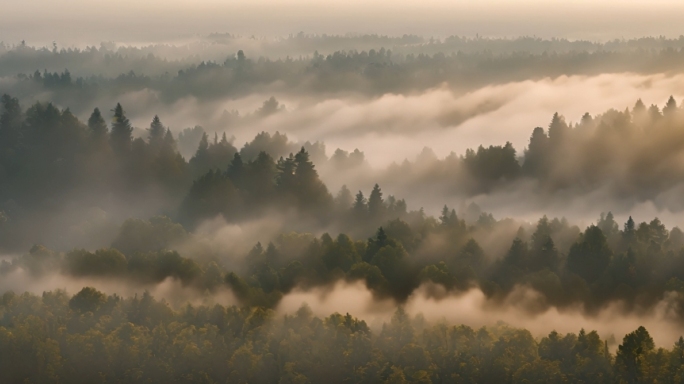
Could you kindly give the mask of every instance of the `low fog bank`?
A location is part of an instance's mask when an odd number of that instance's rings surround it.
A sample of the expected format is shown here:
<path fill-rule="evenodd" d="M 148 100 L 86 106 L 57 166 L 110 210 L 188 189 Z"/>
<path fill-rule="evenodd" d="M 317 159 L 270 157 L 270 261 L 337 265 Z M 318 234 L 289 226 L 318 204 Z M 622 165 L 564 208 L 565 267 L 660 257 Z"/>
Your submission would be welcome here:
<path fill-rule="evenodd" d="M 284 89 L 266 89 L 241 98 L 210 101 L 189 97 L 167 104 L 160 92 L 148 89 L 89 100 L 82 104 L 56 100 L 50 93 L 25 95 L 26 99 L 0 87 L 0 91 L 19 97 L 22 105 L 27 106 L 37 101 L 54 103 L 62 108 L 68 108 L 85 122 L 96 106 L 105 112 L 120 102 L 134 126 L 139 127 L 138 135 L 148 125 L 153 113 L 159 116 L 176 134 L 187 127 L 202 126 L 211 134 L 226 132 L 228 137 L 235 137 L 235 144 L 239 147 L 260 131 L 285 133 L 294 141 L 321 141 L 325 143 L 327 155 L 332 156 L 337 147 L 351 152 L 356 148 L 365 153 L 366 160 L 375 168 L 382 168 L 394 162 L 400 163 L 406 159 L 412 160 L 427 146 L 440 158 L 453 152 L 460 155 L 467 149 L 510 142 L 520 151 L 525 148 L 533 127 L 546 125 L 555 111 L 563 114 L 569 122 L 579 122 L 584 113 L 597 114 L 613 108 L 620 110 L 634 105 L 635 100 L 640 99 L 647 105 L 654 104 L 662 105 L 672 94 L 677 101 L 683 99 L 684 75 L 644 75 L 625 73 L 593 76 L 565 76 L 489 85 L 465 92 L 446 84 L 418 93 L 390 93 L 377 97 L 333 95 L 322 97 L 293 94 Z M 272 96 L 277 103 L 273 109 L 263 109 Z M 333 190 L 341 185 L 330 184 Z"/>
<path fill-rule="evenodd" d="M 646 105 L 662 105 L 670 95 L 681 101 L 684 75 L 605 74 L 597 76 L 577 76 L 542 79 L 488 86 L 472 92 L 459 93 L 446 85 L 417 94 L 389 94 L 376 98 L 356 96 L 326 98 L 322 100 L 283 93 L 272 98 L 265 91 L 237 100 L 206 103 L 191 98 L 168 106 L 152 91 L 127 94 L 121 102 L 134 127 L 133 135 L 147 139 L 151 111 L 155 111 L 178 139 L 178 149 L 187 161 L 195 157 L 202 132 L 207 133 L 210 141 L 225 134 L 232 151 L 239 151 L 248 162 L 262 149 L 275 159 L 306 147 L 320 176 L 333 197 L 344 185 L 354 194 L 360 190 L 367 197 L 374 184 L 379 184 L 385 195 L 405 200 L 409 210 L 422 209 L 436 216 L 444 205 L 458 207 L 474 203 L 499 219 L 508 217 L 533 222 L 543 215 L 566 218 L 582 226 L 591 223 L 599 213 L 611 211 L 622 223 L 631 215 L 639 221 L 658 217 L 669 226 L 684 226 L 679 213 L 684 207 L 678 197 L 684 184 L 670 173 L 655 174 L 638 168 L 639 159 L 666 149 L 672 158 L 662 159 L 654 169 L 678 166 L 678 121 L 674 121 L 673 129 L 637 128 L 650 132 L 645 140 L 627 135 L 609 136 L 593 125 L 588 132 L 593 138 L 594 154 L 606 154 L 597 164 L 629 164 L 631 176 L 619 167 L 612 172 L 559 173 L 553 177 L 540 175 L 501 182 L 478 181 L 484 171 L 464 169 L 461 159 L 469 149 L 512 142 L 516 161 L 525 167 L 524 160 L 533 126 L 546 126 L 555 112 L 560 111 L 569 125 L 581 123 L 585 112 L 611 125 L 617 109 L 630 108 L 638 98 Z M 172 197 L 160 197 L 159 186 L 131 196 L 110 196 L 98 190 L 79 191 L 80 196 L 105 196 L 103 200 L 91 203 L 72 195 L 72 202 L 51 212 L 51 221 L 40 220 L 41 211 L 27 220 L 38 235 L 32 240 L 64 251 L 75 245 L 93 249 L 110 244 L 113 230 L 129 217 L 148 218 L 159 213 L 174 217 L 191 181 L 187 180 Z M 265 233 L 282 230 L 287 220 L 289 229 L 296 228 L 299 217 L 272 211 Z M 197 178 L 213 167 L 226 172 L 232 152 L 217 162 L 199 168 L 187 177 Z M 103 112 L 116 101 L 112 98 L 106 102 L 96 100 L 82 110 L 81 121 L 87 121 L 91 107 L 99 106 Z M 580 164 L 583 155 L 580 151 L 564 158 Z M 562 179 L 562 187 L 548 186 L 554 177 Z M 316 234 L 339 229 L 333 226 L 315 229 Z M 5 202 L 4 211 L 14 210 L 14 202 Z M 183 129 L 199 122 L 205 126 L 201 129 Z M 305 222 L 297 228 L 311 232 Z M 591 163 L 581 165 L 589 170 Z"/>
<path fill-rule="evenodd" d="M 409 300 L 400 306 L 411 316 L 421 316 L 430 323 L 462 324 L 475 328 L 496 325 L 503 322 L 513 327 L 528 329 L 537 339 L 546 336 L 552 331 L 563 333 L 573 333 L 580 329 L 595 330 L 605 339 L 609 340 L 612 349 L 617 348 L 617 341 L 640 326 L 647 328 L 658 346 L 667 347 L 684 332 L 684 325 L 678 318 L 674 308 L 679 304 L 667 297 L 648 311 L 636 312 L 626 310 L 620 302 L 612 302 L 595 313 L 585 313 L 581 307 L 561 309 L 543 306 L 543 297 L 531 288 L 519 287 L 502 302 L 488 299 L 480 289 L 474 289 L 458 294 L 446 294 L 440 287 L 423 286 L 410 296 Z M 392 300 L 377 300 L 369 290 L 361 283 L 352 284 L 339 282 L 333 286 L 311 290 L 297 290 L 284 296 L 277 310 L 281 314 L 293 314 L 303 305 L 307 305 L 315 315 L 323 317 L 335 312 L 354 316 L 366 321 L 372 329 L 381 330 L 383 323 L 388 323 L 399 306 Z"/>
<path fill-rule="evenodd" d="M 407 302 L 400 304 L 391 299 L 378 298 L 360 282 L 348 283 L 340 281 L 330 286 L 305 289 L 299 288 L 285 295 L 275 310 L 279 315 L 294 315 L 304 305 L 311 309 L 314 315 L 323 318 L 335 313 L 348 314 L 366 322 L 372 330 L 380 332 L 384 323 L 389 323 L 398 308 L 403 308 L 411 317 L 422 318 L 429 324 L 464 325 L 474 328 L 489 327 L 505 324 L 512 327 L 528 329 L 538 340 L 553 331 L 561 333 L 574 333 L 581 329 L 597 331 L 601 337 L 609 341 L 609 347 L 614 350 L 624 336 L 640 326 L 647 328 L 658 347 L 669 347 L 684 331 L 684 324 L 678 316 L 680 301 L 676 300 L 674 292 L 649 309 L 640 310 L 628 309 L 619 301 L 609 303 L 599 310 L 588 313 L 579 306 L 566 308 L 547 307 L 541 294 L 528 287 L 519 286 L 503 300 L 488 299 L 480 289 L 475 288 L 458 294 L 448 293 L 440 286 L 423 285 L 410 296 Z M 48 291 L 64 290 L 69 294 L 75 294 L 85 287 L 92 287 L 106 294 L 124 297 L 140 296 L 146 292 L 178 309 L 188 306 L 212 306 L 216 304 L 228 306 L 241 304 L 230 289 L 224 288 L 212 293 L 185 286 L 179 280 L 168 278 L 157 284 L 134 284 L 100 278 L 77 278 L 56 274 L 50 274 L 37 279 L 24 270 L 19 270 L 3 277 L 0 283 L 0 293 L 11 291 L 18 293 L 28 292 L 38 295 Z"/>
<path fill-rule="evenodd" d="M 123 297 L 137 296 L 147 292 L 159 300 L 164 300 L 175 308 L 180 308 L 186 305 L 209 305 L 218 304 L 226 306 L 239 304 L 230 290 L 226 288 L 220 289 L 212 293 L 204 292 L 193 287 L 185 286 L 180 280 L 169 277 L 158 283 L 145 284 L 122 280 L 92 277 L 77 277 L 64 275 L 55 271 L 41 276 L 36 276 L 25 270 L 20 268 L 8 274 L 3 274 L 0 283 L 0 293 L 11 291 L 20 294 L 26 292 L 38 295 L 51 291 L 63 290 L 72 295 L 78 293 L 83 287 L 92 287 L 108 295 L 117 295 Z"/>

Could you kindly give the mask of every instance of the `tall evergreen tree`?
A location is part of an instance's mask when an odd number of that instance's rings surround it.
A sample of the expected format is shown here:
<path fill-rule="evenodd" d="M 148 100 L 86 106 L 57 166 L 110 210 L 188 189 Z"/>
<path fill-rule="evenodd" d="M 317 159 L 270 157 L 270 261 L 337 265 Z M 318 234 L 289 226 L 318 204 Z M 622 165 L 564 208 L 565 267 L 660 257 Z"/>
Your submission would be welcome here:
<path fill-rule="evenodd" d="M 350 209 L 353 203 L 353 197 L 350 191 L 345 184 L 340 189 L 335 199 L 336 206 L 340 211 L 344 211 Z"/>
<path fill-rule="evenodd" d="M 569 270 L 577 274 L 588 282 L 593 283 L 601 276 L 611 262 L 612 256 L 612 251 L 607 243 L 606 238 L 601 229 L 596 226 L 592 225 L 585 232 L 581 240 L 571 246 L 568 256 L 567 262 L 567 266 Z"/>
<path fill-rule="evenodd" d="M 441 214 L 439 218 L 442 225 L 444 226 L 448 226 L 450 221 L 450 211 L 447 205 L 444 205 L 443 210 L 442 208 Z"/>
<path fill-rule="evenodd" d="M 167 128 L 163 139 L 162 148 L 165 150 L 169 150 L 173 152 L 177 152 L 177 144 L 175 139 L 173 136 L 172 132 Z"/>
<path fill-rule="evenodd" d="M 18 99 L 5 94 L 0 99 L 0 104 L 2 104 L 2 114 L 0 114 L 0 156 L 5 149 L 14 148 L 19 144 L 21 137 L 21 125 L 23 117 L 22 111 Z"/>
<path fill-rule="evenodd" d="M 245 173 L 244 164 L 242 158 L 239 152 L 236 152 L 226 172 L 228 177 L 234 185 L 240 188 L 244 185 L 244 171 Z"/>
<path fill-rule="evenodd" d="M 98 141 L 107 137 L 108 132 L 108 128 L 106 123 L 100 112 L 99 108 L 95 108 L 92 113 L 88 120 L 88 126 L 90 130 L 91 137 Z"/>
<path fill-rule="evenodd" d="M 295 176 L 299 201 L 302 207 L 314 208 L 319 209 L 332 203 L 332 199 L 327 190 L 327 188 L 319 178 L 314 166 L 313 162 L 310 161 L 308 152 L 302 147 L 300 151 L 295 155 L 294 160 L 296 167 L 294 176 Z"/>
<path fill-rule="evenodd" d="M 153 151 L 158 150 L 161 146 L 163 142 L 166 131 L 166 129 L 161 122 L 158 116 L 155 115 L 148 129 L 148 141 Z"/>
<path fill-rule="evenodd" d="M 635 223 L 631 216 L 629 216 L 628 220 L 624 225 L 624 229 L 622 234 L 623 236 L 624 241 L 628 244 L 630 244 L 636 240 L 636 228 Z"/>
<path fill-rule="evenodd" d="M 566 138 L 569 130 L 569 128 L 563 116 L 559 115 L 556 111 L 553 116 L 552 120 L 549 126 L 548 135 L 550 144 L 555 147 L 562 144 Z"/>
<path fill-rule="evenodd" d="M 385 208 L 381 190 L 378 184 L 375 184 L 373 189 L 370 195 L 368 200 L 368 204 L 369 214 L 374 218 L 381 218 L 384 213 Z"/>
<path fill-rule="evenodd" d="M 548 169 L 549 139 L 543 128 L 538 127 L 534 129 L 530 139 L 528 148 L 524 153 L 524 161 L 522 167 L 523 172 L 527 175 L 540 177 L 544 175 Z"/>
<path fill-rule="evenodd" d="M 353 211 L 354 211 L 357 218 L 363 218 L 367 216 L 368 209 L 367 208 L 367 203 L 366 199 L 363 194 L 360 190 L 356 195 L 353 207 Z"/>
<path fill-rule="evenodd" d="M 132 138 L 132 133 L 133 129 L 120 103 L 118 103 L 114 110 L 114 114 L 111 132 L 110 133 L 110 139 L 112 147 L 116 153 L 121 154 L 127 153 L 131 150 Z"/>
<path fill-rule="evenodd" d="M 675 115 L 678 109 L 677 103 L 676 102 L 673 96 L 670 96 L 670 97 L 667 102 L 665 107 L 663 109 L 663 115 L 666 117 L 671 117 Z"/>
<path fill-rule="evenodd" d="M 296 166 L 294 157 L 291 153 L 287 158 L 280 157 L 276 165 L 278 172 L 277 178 L 276 182 L 278 187 L 281 191 L 287 195 L 294 194 L 297 187 L 295 175 Z"/>
<path fill-rule="evenodd" d="M 618 382 L 623 383 L 634 384 L 643 383 L 647 372 L 649 363 L 647 359 L 648 354 L 654 350 L 654 341 L 646 329 L 642 326 L 635 331 L 625 336 L 622 343 L 618 348 L 615 360 L 615 369 L 617 376 Z"/>

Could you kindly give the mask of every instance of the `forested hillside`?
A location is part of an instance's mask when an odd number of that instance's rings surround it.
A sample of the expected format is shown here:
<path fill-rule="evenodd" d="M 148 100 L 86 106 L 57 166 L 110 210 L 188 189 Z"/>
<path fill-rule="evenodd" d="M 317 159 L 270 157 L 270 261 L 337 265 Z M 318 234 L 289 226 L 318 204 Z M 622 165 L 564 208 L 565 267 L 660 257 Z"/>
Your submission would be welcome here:
<path fill-rule="evenodd" d="M 275 39 L 217 33 L 176 44 L 102 45 L 88 48 L 34 47 L 23 42 L 0 45 L 0 384 L 5 383 L 584 383 L 684 383 L 684 108 L 682 104 L 684 37 L 596 41 L 564 39 L 357 34 L 335 35 L 301 33 Z"/>
<path fill-rule="evenodd" d="M 570 382 L 613 383 L 679 382 L 683 373 L 684 339 L 680 338 L 667 348 L 656 348 L 647 330 L 641 327 L 625 336 L 615 352 L 611 352 L 597 333 L 581 330 L 577 333 L 561 334 L 554 332 L 538 340 L 527 331 L 502 325 L 485 328 L 426 323 L 420 316 L 412 318 L 399 308 L 381 330 L 372 331 L 364 321 L 338 313 L 322 318 L 314 316 L 306 305 L 292 315 L 280 317 L 268 310 L 257 308 L 192 305 L 176 310 L 146 294 L 139 297 L 108 296 L 88 286 L 70 297 L 62 291 L 45 292 L 42 297 L 28 294 L 5 293 L 0 302 L 0 368 L 5 382 L 40 382 L 101 383 L 128 382 L 166 383 L 171 381 L 209 383 L 227 382 L 250 383 L 300 383 L 315 382 L 338 383 L 414 382 L 423 383 L 467 382 L 508 383 L 563 383 Z"/>

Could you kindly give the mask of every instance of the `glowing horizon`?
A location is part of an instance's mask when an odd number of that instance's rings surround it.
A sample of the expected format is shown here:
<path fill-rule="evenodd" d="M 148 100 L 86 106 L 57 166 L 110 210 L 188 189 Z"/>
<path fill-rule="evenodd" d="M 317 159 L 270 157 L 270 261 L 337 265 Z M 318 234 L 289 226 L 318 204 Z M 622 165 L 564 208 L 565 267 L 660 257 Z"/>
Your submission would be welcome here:
<path fill-rule="evenodd" d="M 555 0 L 523 0 L 450 1 L 438 0 L 391 2 L 387 0 L 376 0 L 372 2 L 331 0 L 322 3 L 309 0 L 278 0 L 234 1 L 229 4 L 216 0 L 202 0 L 191 3 L 154 0 L 143 2 L 125 0 L 117 3 L 76 0 L 61 2 L 59 6 L 43 1 L 35 0 L 12 4 L 0 13 L 0 41 L 15 43 L 25 40 L 31 43 L 47 44 L 55 41 L 64 45 L 113 41 L 130 43 L 159 41 L 165 42 L 214 32 L 261 36 L 281 36 L 297 32 L 334 34 L 357 33 L 372 33 L 392 35 L 414 34 L 442 37 L 451 35 L 511 37 L 523 36 L 555 37 L 604 41 L 609 39 L 648 36 L 677 37 L 681 35 L 680 20 L 684 7 L 682 2 L 669 0 L 651 1 L 582 0 L 571 3 Z"/>

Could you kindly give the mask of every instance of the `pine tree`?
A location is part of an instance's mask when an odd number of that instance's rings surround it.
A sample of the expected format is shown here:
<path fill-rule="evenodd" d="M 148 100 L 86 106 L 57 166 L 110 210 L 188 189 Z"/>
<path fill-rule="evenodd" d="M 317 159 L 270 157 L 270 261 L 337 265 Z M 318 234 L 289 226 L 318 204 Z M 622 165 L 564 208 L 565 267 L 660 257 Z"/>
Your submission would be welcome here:
<path fill-rule="evenodd" d="M 206 133 L 203 133 L 202 137 L 198 146 L 198 148 L 196 152 L 195 157 L 199 158 L 203 158 L 208 156 L 208 148 L 209 146 L 208 141 L 208 137 Z"/>
<path fill-rule="evenodd" d="M 635 116 L 639 116 L 643 115 L 646 111 L 646 107 L 642 100 L 638 99 L 634 106 L 632 110 L 632 114 Z"/>
<path fill-rule="evenodd" d="M 624 241 L 628 244 L 629 244 L 636 240 L 636 232 L 635 223 L 631 216 L 630 216 L 628 220 L 624 225 L 623 236 Z"/>
<path fill-rule="evenodd" d="M 0 99 L 2 106 L 3 113 L 0 116 L 0 156 L 2 156 L 5 149 L 14 148 L 18 145 L 21 138 L 21 133 L 22 111 L 18 99 L 5 94 Z"/>
<path fill-rule="evenodd" d="M 547 159 L 549 154 L 549 138 L 542 127 L 538 127 L 534 129 L 530 139 L 528 148 L 524 153 L 524 161 L 522 167 L 524 173 L 531 176 L 543 176 L 548 169 Z"/>
<path fill-rule="evenodd" d="M 110 133 L 110 139 L 112 147 L 116 153 L 122 154 L 130 151 L 132 142 L 132 133 L 133 129 L 128 119 L 125 114 L 121 104 L 117 104 L 114 110 L 114 115 L 111 132 Z"/>
<path fill-rule="evenodd" d="M 384 212 L 385 208 L 381 190 L 378 184 L 375 184 L 373 189 L 368 200 L 368 207 L 371 217 L 377 218 L 381 218 Z"/>
<path fill-rule="evenodd" d="M 341 212 L 347 210 L 352 206 L 353 202 L 353 198 L 351 193 L 349 189 L 344 185 L 343 185 L 337 195 L 335 199 L 336 205 Z"/>
<path fill-rule="evenodd" d="M 667 117 L 670 117 L 675 115 L 678 108 L 677 104 L 673 96 L 670 96 L 666 105 L 663 109 L 663 115 Z"/>
<path fill-rule="evenodd" d="M 318 180 L 318 175 L 315 169 L 314 165 L 309 159 L 309 155 L 307 151 L 302 147 L 300 151 L 295 155 L 294 160 L 296 166 L 295 175 L 300 186 L 301 187 L 308 185 Z"/>
<path fill-rule="evenodd" d="M 164 139 L 165 134 L 166 130 L 162 123 L 157 115 L 155 115 L 148 129 L 148 135 L 149 143 L 153 150 L 158 150 L 161 146 Z"/>
<path fill-rule="evenodd" d="M 90 130 L 91 137 L 97 141 L 102 140 L 107 137 L 108 131 L 107 125 L 98 108 L 95 108 L 92 113 L 88 120 L 88 126 Z"/>
<path fill-rule="evenodd" d="M 553 116 L 552 120 L 549 126 L 548 134 L 550 145 L 555 146 L 560 145 L 565 139 L 569 130 L 569 128 L 563 117 L 556 112 Z"/>
<path fill-rule="evenodd" d="M 227 175 L 234 185 L 238 187 L 238 188 L 242 187 L 243 183 L 244 173 L 244 164 L 241 156 L 238 151 L 234 155 L 233 159 L 230 164 L 227 171 Z"/>
<path fill-rule="evenodd" d="M 353 209 L 358 215 L 364 215 L 367 211 L 367 203 L 362 191 L 360 191 L 356 194 Z"/>
<path fill-rule="evenodd" d="M 310 161 L 308 152 L 302 147 L 300 151 L 295 155 L 294 160 L 296 167 L 294 175 L 297 188 L 296 190 L 299 202 L 302 207 L 321 208 L 332 203 L 332 199 L 327 190 L 327 188 L 319 178 L 314 166 L 313 162 Z"/>
<path fill-rule="evenodd" d="M 162 148 L 165 150 L 169 151 L 176 152 L 177 148 L 177 144 L 175 139 L 173 136 L 172 132 L 167 127 L 163 140 Z"/>
<path fill-rule="evenodd" d="M 444 205 L 441 214 L 439 218 L 442 225 L 444 226 L 448 226 L 450 221 L 450 217 L 449 216 L 450 212 L 448 207 L 446 206 L 448 205 Z"/>
<path fill-rule="evenodd" d="M 290 194 L 295 192 L 296 187 L 295 174 L 296 166 L 294 157 L 291 153 L 287 158 L 280 157 L 277 163 L 276 167 L 278 171 L 276 182 L 279 189 L 286 194 Z"/>

